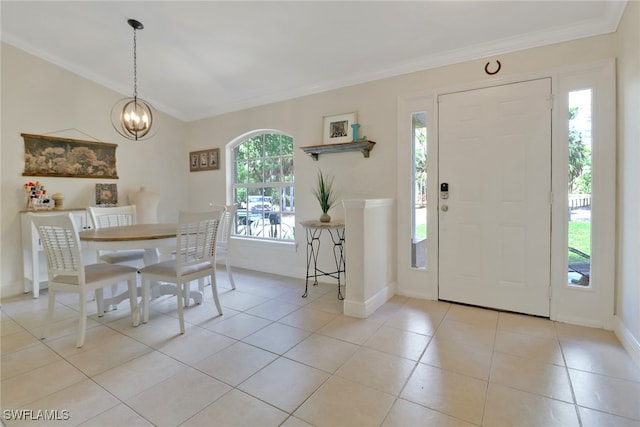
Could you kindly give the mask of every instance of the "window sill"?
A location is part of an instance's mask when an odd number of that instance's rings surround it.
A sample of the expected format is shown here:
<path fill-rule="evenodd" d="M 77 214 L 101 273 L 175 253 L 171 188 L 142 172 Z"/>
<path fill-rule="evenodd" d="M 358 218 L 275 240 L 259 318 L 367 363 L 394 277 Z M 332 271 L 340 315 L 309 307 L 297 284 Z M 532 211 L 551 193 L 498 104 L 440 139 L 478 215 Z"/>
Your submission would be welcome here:
<path fill-rule="evenodd" d="M 260 239 L 248 237 L 231 236 L 232 245 L 236 247 L 254 247 L 252 248 L 261 247 L 268 248 L 269 250 L 273 250 L 291 252 L 297 252 L 298 245 L 295 240 L 287 241 L 278 240 Z"/>

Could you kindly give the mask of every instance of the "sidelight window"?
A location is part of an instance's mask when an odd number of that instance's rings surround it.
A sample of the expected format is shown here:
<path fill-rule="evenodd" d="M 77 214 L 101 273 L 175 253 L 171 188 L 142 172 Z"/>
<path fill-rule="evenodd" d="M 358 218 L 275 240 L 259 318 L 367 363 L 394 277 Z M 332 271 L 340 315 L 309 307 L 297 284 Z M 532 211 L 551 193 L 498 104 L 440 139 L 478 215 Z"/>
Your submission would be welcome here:
<path fill-rule="evenodd" d="M 591 265 L 591 230 L 592 192 L 591 188 L 592 132 L 592 93 L 591 89 L 582 90 L 569 92 L 569 133 L 568 196 L 568 285 L 590 287 Z"/>

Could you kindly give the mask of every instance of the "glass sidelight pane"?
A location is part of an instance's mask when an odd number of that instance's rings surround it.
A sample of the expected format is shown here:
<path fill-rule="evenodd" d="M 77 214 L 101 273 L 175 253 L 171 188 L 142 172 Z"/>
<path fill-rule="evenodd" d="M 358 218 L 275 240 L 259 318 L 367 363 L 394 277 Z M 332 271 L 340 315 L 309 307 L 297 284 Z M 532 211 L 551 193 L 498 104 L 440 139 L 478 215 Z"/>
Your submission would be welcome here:
<path fill-rule="evenodd" d="M 591 252 L 591 192 L 592 128 L 592 93 L 591 89 L 569 92 L 569 131 L 568 198 L 568 285 L 586 287 L 590 286 Z"/>
<path fill-rule="evenodd" d="M 421 268 L 423 269 L 427 267 L 427 118 L 425 112 L 412 113 L 412 163 L 413 169 L 412 174 L 412 208 L 411 265 L 414 268 Z"/>

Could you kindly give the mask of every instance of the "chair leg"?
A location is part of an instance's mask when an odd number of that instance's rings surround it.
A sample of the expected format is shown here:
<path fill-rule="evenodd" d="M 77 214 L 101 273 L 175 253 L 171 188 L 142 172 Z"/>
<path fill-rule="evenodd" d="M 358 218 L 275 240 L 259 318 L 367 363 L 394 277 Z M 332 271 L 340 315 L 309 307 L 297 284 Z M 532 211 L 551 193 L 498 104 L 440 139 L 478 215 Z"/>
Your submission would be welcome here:
<path fill-rule="evenodd" d="M 118 294 L 118 292 L 119 284 L 115 284 L 110 286 L 110 300 L 113 300 Z M 101 306 L 103 313 L 109 311 L 117 309 L 117 303 L 112 305 L 108 305 L 106 308 L 104 303 L 103 301 L 102 306 L 102 308 Z"/>
<path fill-rule="evenodd" d="M 185 333 L 184 319 L 183 306 L 183 289 L 187 289 L 186 288 L 185 284 L 176 284 L 177 288 L 176 290 L 177 302 L 178 314 L 181 334 Z"/>
<path fill-rule="evenodd" d="M 80 315 L 78 329 L 76 347 L 80 348 L 84 345 L 85 337 L 87 320 L 86 299 L 86 295 L 81 291 L 79 295 L 80 299 Z"/>
<path fill-rule="evenodd" d="M 215 271 L 210 275 L 211 286 L 212 292 L 215 304 L 218 311 L 219 315 L 223 314 L 221 306 L 219 301 Z"/>
<path fill-rule="evenodd" d="M 190 305 L 190 282 L 186 282 L 185 284 L 184 282 L 184 293 L 185 303 L 185 307 L 189 307 Z"/>
<path fill-rule="evenodd" d="M 110 290 L 110 298 L 113 298 L 118 295 L 118 292 L 119 284 L 113 284 L 115 285 L 111 285 Z"/>
<path fill-rule="evenodd" d="M 136 277 L 134 274 L 128 281 L 130 307 L 132 315 L 132 324 L 135 328 L 139 325 L 140 319 L 137 300 L 137 282 Z"/>
<path fill-rule="evenodd" d="M 232 290 L 236 290 L 236 287 L 231 268 L 230 260 L 228 254 L 225 258 L 226 270 L 232 289 Z"/>
<path fill-rule="evenodd" d="M 150 290 L 150 280 L 143 278 L 141 286 L 141 294 L 142 316 L 142 322 L 147 324 L 149 317 L 149 302 L 150 294 L 149 296 Z"/>
<path fill-rule="evenodd" d="M 40 339 L 45 339 L 46 335 L 48 335 L 49 326 L 52 322 L 53 318 L 53 312 L 55 304 L 55 291 L 50 288 L 48 292 L 48 306 L 46 318 L 41 335 Z"/>
<path fill-rule="evenodd" d="M 101 289 L 97 289 L 94 291 L 96 300 L 98 317 L 103 317 L 105 313 L 104 304 L 104 295 L 102 287 Z"/>

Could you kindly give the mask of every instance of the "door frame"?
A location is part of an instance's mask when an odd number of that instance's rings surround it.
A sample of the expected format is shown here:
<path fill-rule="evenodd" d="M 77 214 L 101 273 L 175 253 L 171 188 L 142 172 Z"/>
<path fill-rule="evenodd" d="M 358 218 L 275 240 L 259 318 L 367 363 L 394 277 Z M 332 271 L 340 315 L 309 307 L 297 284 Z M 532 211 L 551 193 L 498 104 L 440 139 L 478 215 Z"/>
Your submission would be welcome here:
<path fill-rule="evenodd" d="M 588 87 L 592 87 L 592 115 L 599 118 L 593 122 L 592 137 L 592 178 L 591 249 L 592 259 L 590 281 L 594 285 L 587 288 L 568 285 L 566 277 L 567 254 L 566 245 L 567 238 L 568 202 L 566 196 L 567 168 L 562 166 L 568 163 L 568 151 L 560 144 L 552 144 L 552 158 L 557 160 L 552 166 L 552 188 L 553 194 L 552 227 L 556 232 L 552 234 L 552 261 L 551 265 L 552 279 L 551 319 L 563 322 L 612 330 L 614 325 L 614 308 L 616 229 L 616 125 L 615 59 L 610 59 L 562 69 L 557 72 L 553 82 L 554 104 L 553 120 L 558 124 L 568 123 L 568 92 Z M 568 126 L 552 126 L 553 141 L 568 141 Z"/>
<path fill-rule="evenodd" d="M 410 267 L 410 251 L 411 231 L 406 221 L 398 220 L 397 239 L 397 261 L 398 295 L 434 300 L 438 300 L 438 204 L 437 193 L 439 178 L 437 157 L 438 149 L 438 115 L 437 100 L 440 95 L 550 77 L 552 84 L 552 161 L 551 274 L 550 319 L 576 324 L 612 329 L 614 316 L 615 247 L 615 190 L 616 168 L 615 59 L 606 59 L 592 62 L 503 77 L 494 77 L 488 80 L 436 88 L 398 96 L 397 101 L 397 145 L 398 219 L 409 218 L 412 176 L 410 172 L 411 146 L 405 142 L 410 140 L 411 131 L 408 116 L 418 106 L 432 115 L 427 118 L 432 124 L 428 129 L 428 214 L 427 269 L 418 269 Z M 592 265 L 593 288 L 581 289 L 567 284 L 566 275 L 567 256 L 566 243 L 568 202 L 566 197 L 567 161 L 566 143 L 569 135 L 565 125 L 568 119 L 568 106 L 560 101 L 582 81 L 596 86 L 593 109 L 599 120 L 594 125 L 593 176 L 592 244 L 594 259 Z M 594 301 L 598 303 L 598 310 L 579 308 L 585 305 L 593 305 Z M 596 138 L 601 141 L 612 141 L 612 143 L 595 145 Z"/>
<path fill-rule="evenodd" d="M 411 242 L 413 221 L 398 221 L 397 238 L 397 282 L 402 288 L 397 293 L 406 296 L 434 300 L 438 299 L 438 192 L 437 170 L 438 166 L 437 122 L 437 95 L 431 91 L 426 91 L 403 97 L 398 97 L 398 131 L 397 156 L 398 162 L 397 173 L 398 188 L 397 219 L 410 218 L 413 193 L 411 186 L 413 181 L 412 146 L 406 142 L 411 140 L 412 132 L 411 113 L 418 110 L 427 112 L 427 170 L 432 174 L 436 170 L 435 177 L 427 180 L 427 218 L 436 218 L 428 221 L 427 256 L 427 265 L 425 269 L 411 267 L 411 248 L 407 242 Z"/>

